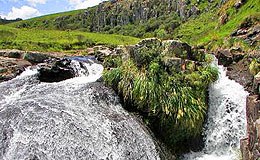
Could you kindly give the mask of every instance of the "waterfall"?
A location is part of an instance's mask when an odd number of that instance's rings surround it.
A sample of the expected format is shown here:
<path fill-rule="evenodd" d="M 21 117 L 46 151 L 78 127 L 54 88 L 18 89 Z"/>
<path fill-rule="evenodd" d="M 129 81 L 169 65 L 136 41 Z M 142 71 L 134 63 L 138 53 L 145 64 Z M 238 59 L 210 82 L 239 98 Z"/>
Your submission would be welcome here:
<path fill-rule="evenodd" d="M 84 63 L 84 66 L 80 65 L 76 61 L 71 64 L 78 73 L 77 77 L 59 82 L 51 83 L 44 83 L 39 81 L 37 77 L 38 72 L 37 69 L 28 69 L 16 78 L 6 82 L 0 83 L 0 159 L 7 160 L 20 160 L 31 159 L 35 160 L 56 159 L 104 159 L 108 160 L 119 159 L 128 159 L 159 160 L 163 154 L 145 127 L 135 117 L 124 110 L 119 102 L 119 99 L 113 91 L 100 83 L 95 81 L 101 76 L 103 68 L 102 65 L 94 63 Z M 81 69 L 85 67 L 88 71 L 88 75 Z"/>
<path fill-rule="evenodd" d="M 239 153 L 240 139 L 246 136 L 246 98 L 248 94 L 241 85 L 230 79 L 226 76 L 226 68 L 218 65 L 216 60 L 213 65 L 217 66 L 219 71 L 219 79 L 214 84 L 210 85 L 209 90 L 209 103 L 208 116 L 206 124 L 205 124 L 203 133 L 205 138 L 205 145 L 204 149 L 200 152 L 194 152 L 184 155 L 183 159 L 190 160 L 235 160 L 239 159 Z"/>

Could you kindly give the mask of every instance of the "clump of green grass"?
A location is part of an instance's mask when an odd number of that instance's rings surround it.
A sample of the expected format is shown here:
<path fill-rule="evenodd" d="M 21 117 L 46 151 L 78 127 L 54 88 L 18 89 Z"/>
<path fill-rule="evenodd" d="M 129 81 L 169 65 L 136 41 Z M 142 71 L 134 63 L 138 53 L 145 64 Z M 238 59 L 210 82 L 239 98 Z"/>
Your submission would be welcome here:
<path fill-rule="evenodd" d="M 127 45 L 136 43 L 140 39 L 132 37 L 119 35 L 111 35 L 98 33 L 94 33 L 75 31 L 69 31 L 71 30 L 65 31 L 50 30 L 28 29 L 18 29 L 0 25 L 0 49 L 19 49 L 26 50 L 49 51 L 55 51 L 72 50 L 85 49 L 94 45 L 106 45 L 110 46 L 123 45 Z"/>
<path fill-rule="evenodd" d="M 164 57 L 157 51 L 163 51 L 157 46 L 153 46 L 149 44 L 149 46 L 144 47 L 135 52 L 130 59 L 121 61 L 113 66 L 117 68 L 107 70 L 104 72 L 103 77 L 106 83 L 111 86 L 122 96 L 125 103 L 129 106 L 131 106 L 130 110 L 137 110 L 148 115 L 146 121 L 153 128 L 155 127 L 159 137 L 168 145 L 173 148 L 177 146 L 176 144 L 180 143 L 190 138 L 193 138 L 201 134 L 202 130 L 202 126 L 205 118 L 207 107 L 206 98 L 207 86 L 218 78 L 218 70 L 206 63 L 207 65 L 197 67 L 195 71 L 191 72 L 187 71 L 174 71 L 169 72 L 164 65 Z"/>

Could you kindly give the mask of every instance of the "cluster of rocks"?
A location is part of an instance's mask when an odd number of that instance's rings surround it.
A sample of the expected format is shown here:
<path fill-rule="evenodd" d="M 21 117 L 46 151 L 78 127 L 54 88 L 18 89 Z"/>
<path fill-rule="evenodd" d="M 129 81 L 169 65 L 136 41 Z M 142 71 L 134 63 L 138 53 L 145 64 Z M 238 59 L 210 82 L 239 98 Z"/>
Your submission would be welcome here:
<path fill-rule="evenodd" d="M 0 50 L 0 82 L 5 81 L 11 79 L 15 77 L 25 70 L 26 67 L 30 66 L 35 64 L 45 62 L 43 61 L 49 58 L 52 57 L 50 54 L 45 54 L 38 52 L 28 52 L 17 50 Z"/>
<path fill-rule="evenodd" d="M 246 113 L 247 121 L 247 134 L 248 136 L 240 141 L 240 146 L 243 160 L 255 160 L 260 158 L 260 71 L 254 78 L 254 85 L 253 91 L 254 91 L 251 95 L 247 97 Z"/>
<path fill-rule="evenodd" d="M 4 57 L 0 57 L 0 82 L 14 78 L 16 76 L 22 72 L 27 67 L 31 65 L 31 63 L 25 60 L 21 59 L 12 58 Z"/>
<path fill-rule="evenodd" d="M 256 58 L 260 58 L 260 52 L 256 50 L 249 53 L 244 52 L 241 48 L 231 47 L 233 48 L 227 49 L 223 49 L 218 50 L 215 54 L 218 59 L 219 64 L 223 65 L 223 66 L 227 67 L 227 74 L 230 79 L 234 80 L 240 84 L 245 87 L 245 89 L 251 93 L 253 92 L 253 81 L 254 77 L 250 72 L 249 67 L 252 60 L 252 59 Z"/>
<path fill-rule="evenodd" d="M 47 82 L 56 82 L 75 77 L 76 73 L 74 68 L 71 65 L 71 60 L 69 59 L 58 58 L 58 57 L 62 57 L 65 55 L 61 53 L 49 53 L 33 52 L 29 52 L 17 50 L 0 50 L 0 82 L 4 81 L 9 80 L 15 77 L 25 70 L 27 67 L 38 64 L 39 72 L 39 77 L 40 81 Z"/>
<path fill-rule="evenodd" d="M 146 55 L 149 56 L 156 56 L 161 55 L 165 58 L 163 58 L 165 69 L 170 72 L 173 71 L 177 71 L 177 72 L 186 70 L 189 71 L 194 71 L 197 67 L 202 65 L 205 60 L 205 52 L 199 49 L 193 48 L 186 43 L 176 40 L 168 40 L 162 41 L 156 38 L 148 38 L 144 39 L 137 44 L 136 45 L 122 46 L 112 49 L 105 47 L 101 46 L 95 47 L 93 54 L 99 61 L 104 62 L 105 58 L 110 57 L 114 58 L 118 56 L 122 57 L 124 61 L 131 58 L 135 61 L 138 66 L 142 66 L 146 63 L 143 59 L 149 60 L 149 57 L 143 58 L 144 54 L 147 54 L 153 50 L 153 53 L 159 55 Z"/>
<path fill-rule="evenodd" d="M 232 37 L 236 37 L 242 39 L 247 43 L 252 46 L 254 45 L 255 46 L 259 45 L 260 37 L 260 24 L 252 25 L 254 24 L 251 24 L 255 22 L 251 22 L 253 21 L 249 19 L 240 26 L 239 29 L 235 30 L 231 35 Z"/>

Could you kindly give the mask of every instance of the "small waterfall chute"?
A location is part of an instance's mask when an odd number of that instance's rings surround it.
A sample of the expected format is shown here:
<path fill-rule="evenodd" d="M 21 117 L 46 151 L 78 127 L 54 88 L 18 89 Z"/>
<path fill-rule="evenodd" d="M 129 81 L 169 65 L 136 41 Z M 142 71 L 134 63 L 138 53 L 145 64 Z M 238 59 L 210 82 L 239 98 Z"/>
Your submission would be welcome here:
<path fill-rule="evenodd" d="M 248 94 L 241 85 L 230 79 L 226 76 L 226 68 L 217 64 L 217 60 L 212 64 L 218 66 L 219 74 L 219 79 L 214 83 L 209 86 L 209 101 L 208 118 L 203 130 L 205 145 L 204 149 L 200 152 L 194 152 L 184 155 L 184 159 L 189 160 L 238 160 L 239 151 L 240 139 L 246 136 L 246 98 Z"/>

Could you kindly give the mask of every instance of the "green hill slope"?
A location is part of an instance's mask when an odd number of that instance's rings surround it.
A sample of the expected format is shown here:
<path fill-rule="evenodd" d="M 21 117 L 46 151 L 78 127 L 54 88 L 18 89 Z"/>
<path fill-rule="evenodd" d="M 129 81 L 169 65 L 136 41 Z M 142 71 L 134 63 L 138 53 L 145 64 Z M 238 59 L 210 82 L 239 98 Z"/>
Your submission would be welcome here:
<path fill-rule="evenodd" d="M 88 32 L 98 32 L 110 34 L 117 34 L 142 38 L 153 37 L 157 37 L 163 39 L 179 39 L 194 45 L 202 45 L 207 47 L 208 49 L 213 50 L 220 47 L 227 48 L 238 45 L 242 46 L 244 50 L 257 49 L 259 42 L 252 45 L 247 44 L 243 39 L 235 38 L 230 36 L 236 29 L 241 28 L 241 24 L 247 23 L 247 21 L 253 21 L 254 25 L 259 24 L 260 8 L 260 1 L 252 0 L 199 0 L 180 0 L 172 1 L 164 0 L 160 1 L 154 0 L 144 0 L 138 1 L 130 0 L 126 1 L 122 0 L 113 0 L 115 1 L 106 2 L 94 7 L 86 9 L 54 14 L 8 24 L 8 26 L 19 28 L 37 29 L 46 30 L 61 30 L 69 32 L 73 30 Z"/>
<path fill-rule="evenodd" d="M 243 41 L 237 38 L 233 38 L 230 36 L 236 29 L 241 28 L 246 28 L 241 26 L 242 24 L 249 23 L 246 21 L 252 21 L 253 25 L 259 25 L 260 21 L 260 1 L 252 0 L 247 0 L 241 7 L 237 9 L 234 6 L 237 0 L 230 0 L 224 5 L 220 8 L 216 10 L 217 9 L 207 12 L 203 13 L 196 18 L 191 19 L 181 25 L 176 29 L 175 29 L 173 33 L 175 37 L 194 45 L 209 45 L 210 49 L 221 47 L 225 47 L 229 48 L 236 43 L 240 43 L 240 47 L 241 46 L 245 46 L 247 44 L 241 44 Z M 225 24 L 221 24 L 221 17 L 223 17 L 226 16 Z M 257 47 L 256 43 L 252 48 Z"/>
<path fill-rule="evenodd" d="M 107 46 L 124 45 L 135 44 L 140 40 L 137 38 L 126 36 L 97 33 L 93 33 L 76 31 L 65 31 L 51 30 L 29 29 L 18 29 L 6 26 L 0 25 L 0 49 L 17 49 L 26 50 L 47 51 L 51 51 L 74 50 L 79 50 L 96 45 L 109 45 Z"/>

